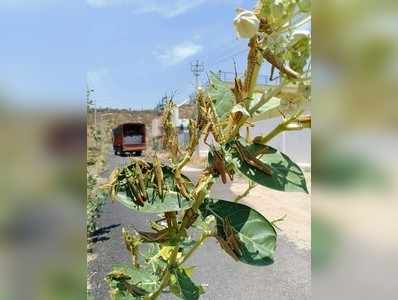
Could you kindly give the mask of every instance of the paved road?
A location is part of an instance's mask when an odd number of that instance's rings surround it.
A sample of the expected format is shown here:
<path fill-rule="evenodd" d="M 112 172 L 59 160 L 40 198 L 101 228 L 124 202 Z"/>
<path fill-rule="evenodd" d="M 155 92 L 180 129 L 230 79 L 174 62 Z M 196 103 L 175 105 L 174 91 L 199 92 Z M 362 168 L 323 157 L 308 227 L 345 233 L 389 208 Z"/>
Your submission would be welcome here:
<path fill-rule="evenodd" d="M 283 236 L 279 236 L 275 258 L 275 262 L 271 266 L 261 267 L 251 266 L 235 262 L 232 258 L 224 254 L 215 239 L 210 239 L 188 260 L 187 264 L 197 266 L 194 276 L 194 282 L 208 284 L 206 292 L 201 299 L 216 300 L 220 299 L 224 300 L 301 299 L 309 299 L 311 290 L 310 252 L 297 249 L 294 244 L 287 241 Z M 139 214 L 131 211 L 120 204 L 107 202 L 99 221 L 99 227 L 103 229 L 98 236 L 99 240 L 94 246 L 94 253 L 98 256 L 88 267 L 88 272 L 91 279 L 93 297 L 97 300 L 109 299 L 107 285 L 103 278 L 115 264 L 129 264 L 130 260 L 121 237 L 121 228 L 132 224 L 138 229 L 147 229 L 147 222 L 152 216 L 147 214 Z M 109 162 L 110 170 L 124 163 L 126 159 L 110 155 Z M 228 185 L 220 185 L 215 188 L 226 196 L 231 195 Z M 176 299 L 171 295 L 165 294 L 160 299 Z M 196 173 L 187 174 L 195 178 Z"/>

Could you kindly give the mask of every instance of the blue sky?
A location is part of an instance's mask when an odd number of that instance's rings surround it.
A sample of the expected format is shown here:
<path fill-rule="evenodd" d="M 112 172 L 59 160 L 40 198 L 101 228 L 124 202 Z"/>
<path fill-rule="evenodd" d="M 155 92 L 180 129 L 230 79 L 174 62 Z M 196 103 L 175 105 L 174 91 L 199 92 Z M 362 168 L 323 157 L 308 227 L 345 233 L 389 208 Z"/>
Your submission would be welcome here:
<path fill-rule="evenodd" d="M 234 55 L 240 70 L 244 69 L 247 40 L 236 40 L 232 24 L 236 7 L 250 8 L 255 4 L 255 0 L 172 0 L 168 1 L 150 0 L 0 0 L 0 33 L 2 40 L 0 63 L 2 71 L 0 75 L 0 90 L 16 101 L 37 105 L 57 102 L 68 103 L 81 103 L 85 98 L 86 80 L 95 91 L 94 96 L 99 106 L 105 106 L 137 109 L 154 107 L 165 93 L 176 91 L 176 102 L 182 102 L 194 89 L 194 81 L 189 64 L 197 59 L 204 62 L 206 70 L 214 70 L 233 71 L 233 60 Z M 206 80 L 205 74 L 200 80 Z"/>

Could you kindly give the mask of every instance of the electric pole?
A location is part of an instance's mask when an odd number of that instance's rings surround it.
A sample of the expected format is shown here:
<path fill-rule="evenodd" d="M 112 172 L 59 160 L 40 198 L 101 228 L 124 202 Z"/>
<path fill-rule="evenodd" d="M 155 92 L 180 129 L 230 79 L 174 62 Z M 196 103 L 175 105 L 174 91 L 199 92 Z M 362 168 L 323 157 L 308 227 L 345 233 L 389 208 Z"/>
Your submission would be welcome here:
<path fill-rule="evenodd" d="M 193 74 L 195 78 L 195 90 L 197 90 L 199 86 L 199 78 L 201 74 L 204 70 L 204 64 L 199 62 L 199 60 L 198 59 L 195 63 L 191 63 L 191 71 Z"/>

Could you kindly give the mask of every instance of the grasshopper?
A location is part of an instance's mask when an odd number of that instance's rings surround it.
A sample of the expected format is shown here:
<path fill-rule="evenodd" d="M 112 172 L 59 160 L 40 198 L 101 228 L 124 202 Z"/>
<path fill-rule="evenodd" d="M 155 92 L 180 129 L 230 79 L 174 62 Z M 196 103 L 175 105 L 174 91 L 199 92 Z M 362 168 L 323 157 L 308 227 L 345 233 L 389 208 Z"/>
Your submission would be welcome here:
<path fill-rule="evenodd" d="M 143 240 L 143 242 L 147 242 L 152 243 L 154 242 L 161 243 L 168 241 L 170 237 L 170 232 L 168 228 L 165 228 L 165 229 L 155 232 L 139 232 L 139 233 Z"/>
<path fill-rule="evenodd" d="M 144 175 L 143 175 L 141 167 L 139 162 L 137 160 L 135 163 L 135 169 L 138 181 L 141 194 L 145 200 L 146 198 L 147 200 L 148 196 L 146 192 L 146 186 L 144 180 Z"/>
<path fill-rule="evenodd" d="M 191 208 L 187 210 L 186 210 L 185 214 L 181 223 L 185 225 L 184 228 L 186 229 L 190 228 L 195 221 L 196 221 L 199 216 L 199 214 L 195 212 L 196 211 Z"/>
<path fill-rule="evenodd" d="M 132 296 L 137 297 L 142 297 L 148 294 L 149 293 L 145 290 L 141 288 L 136 285 L 130 283 L 127 281 L 131 280 L 131 277 L 119 271 L 114 271 L 110 273 L 106 276 L 108 282 L 115 281 L 117 281 L 117 288 L 120 290 L 127 290 Z M 116 297 L 112 297 L 112 299 L 117 299 Z"/>
<path fill-rule="evenodd" d="M 174 104 L 172 100 L 168 100 L 165 105 L 163 114 L 162 123 L 164 130 L 165 134 L 163 140 L 163 144 L 164 148 L 169 149 L 172 155 L 173 160 L 177 159 L 177 157 L 180 152 L 177 136 L 176 130 L 172 120 L 173 115 L 173 111 L 176 109 L 176 105 Z"/>
<path fill-rule="evenodd" d="M 187 148 L 187 152 L 192 154 L 194 152 L 197 145 L 199 141 L 199 132 L 197 129 L 198 127 L 196 121 L 195 121 L 191 119 L 189 121 L 189 125 L 188 130 L 189 128 L 189 134 L 190 138 L 189 143 Z"/>
<path fill-rule="evenodd" d="M 268 175 L 272 176 L 273 172 L 271 167 L 265 164 L 249 152 L 239 141 L 235 141 L 234 145 L 233 146 L 237 151 L 238 152 L 240 157 L 249 165 Z"/>
<path fill-rule="evenodd" d="M 187 190 L 186 186 L 186 182 L 181 175 L 179 171 L 175 172 L 175 182 L 177 187 L 179 191 L 185 198 L 189 199 L 190 197 L 190 196 Z"/>
<path fill-rule="evenodd" d="M 133 265 L 134 265 L 138 268 L 139 267 L 138 254 L 138 249 L 141 242 L 139 235 L 135 234 L 131 234 L 124 228 L 122 228 L 122 233 L 125 243 L 127 249 L 130 253 L 132 257 Z"/>
<path fill-rule="evenodd" d="M 133 173 L 127 168 L 125 168 L 125 174 L 127 181 L 127 186 L 129 190 L 133 197 L 135 203 L 140 206 L 144 206 L 145 199 L 143 196 L 142 192 L 139 187 L 138 183 Z"/>
<path fill-rule="evenodd" d="M 224 237 L 222 237 L 218 235 L 216 237 L 220 244 L 223 249 L 233 258 L 234 258 L 237 262 L 242 255 L 241 244 L 241 243 L 239 239 L 236 235 L 232 226 L 229 218 L 228 217 L 223 220 L 223 229 L 222 229 Z"/>
<path fill-rule="evenodd" d="M 213 167 L 212 165 L 213 171 L 214 171 L 221 176 L 221 179 L 224 185 L 225 183 L 226 185 L 227 179 L 226 175 L 227 173 L 231 181 L 233 180 L 233 176 L 232 171 L 227 168 L 225 164 L 225 157 L 224 153 L 222 149 L 216 149 L 216 147 L 212 145 L 209 145 L 213 156 Z"/>
<path fill-rule="evenodd" d="M 160 161 L 157 155 L 155 153 L 153 160 L 153 180 L 151 180 L 155 183 L 156 187 L 159 197 L 163 199 L 164 197 L 164 177 Z"/>

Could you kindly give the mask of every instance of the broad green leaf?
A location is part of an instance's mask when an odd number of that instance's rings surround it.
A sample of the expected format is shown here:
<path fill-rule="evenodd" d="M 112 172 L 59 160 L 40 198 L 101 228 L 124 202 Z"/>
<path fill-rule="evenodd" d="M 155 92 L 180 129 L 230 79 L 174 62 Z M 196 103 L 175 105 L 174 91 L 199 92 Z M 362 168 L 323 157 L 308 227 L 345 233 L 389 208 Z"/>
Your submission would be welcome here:
<path fill-rule="evenodd" d="M 115 271 L 121 272 L 131 277 L 131 283 L 142 286 L 145 289 L 151 292 L 155 290 L 160 281 L 159 277 L 155 275 L 151 267 L 147 266 L 148 267 L 143 267 L 139 269 L 134 267 L 124 266 L 125 265 L 121 266 L 113 266 L 112 270 Z"/>
<path fill-rule="evenodd" d="M 136 211 L 146 213 L 161 213 L 171 211 L 178 211 L 187 209 L 191 207 L 193 203 L 189 200 L 181 196 L 179 193 L 171 191 L 167 192 L 164 198 L 162 200 L 153 189 L 146 190 L 150 199 L 144 202 L 144 206 L 140 206 L 134 203 L 131 199 L 132 198 L 125 193 L 127 192 L 119 192 L 117 195 L 117 201 L 129 208 Z"/>
<path fill-rule="evenodd" d="M 251 119 L 254 122 L 272 118 L 280 115 L 280 111 L 276 110 L 280 105 L 281 103 L 281 99 L 277 97 L 273 97 L 269 100 L 256 111 Z M 262 94 L 258 93 L 254 94 L 254 99 L 251 104 L 251 107 L 254 107 L 261 100 Z"/>
<path fill-rule="evenodd" d="M 276 247 L 277 234 L 272 224 L 263 216 L 255 210 L 245 205 L 222 200 L 217 200 L 216 202 L 210 201 L 205 202 L 202 206 L 201 209 L 204 216 L 211 215 L 215 215 L 217 222 L 217 228 L 222 230 L 224 222 L 228 217 L 230 224 L 237 235 L 241 243 L 242 256 L 238 258 L 241 262 L 252 265 L 267 265 L 273 262 L 273 258 Z"/>
<path fill-rule="evenodd" d="M 170 279 L 170 289 L 174 295 L 175 294 L 178 297 L 182 298 L 182 296 L 180 288 L 177 282 L 176 276 L 173 274 L 171 274 Z M 195 268 L 196 267 L 192 266 L 190 267 L 184 267 L 183 269 L 186 273 L 188 277 L 192 278 L 193 272 Z"/>
<path fill-rule="evenodd" d="M 113 267 L 113 272 L 121 273 L 129 278 L 124 281 L 117 280 L 111 279 L 107 275 L 107 280 L 109 284 L 111 289 L 112 299 L 121 300 L 133 300 L 138 299 L 142 300 L 144 295 L 148 294 L 154 291 L 160 283 L 160 279 L 155 275 L 150 268 L 143 268 L 139 269 L 125 266 L 118 267 Z M 131 289 L 135 289 L 132 293 Z M 125 287 L 127 283 L 128 287 Z"/>
<path fill-rule="evenodd" d="M 178 192 L 175 185 L 173 172 L 170 167 L 164 166 L 162 168 L 164 175 L 165 186 L 167 190 L 164 197 L 161 199 L 155 189 L 151 185 L 150 181 L 146 190 L 148 197 L 142 206 L 137 205 L 133 200 L 135 197 L 128 192 L 125 179 L 122 180 L 116 198 L 118 202 L 133 210 L 145 213 L 161 213 L 171 211 L 178 211 L 190 208 L 193 204 L 191 200 L 184 197 Z M 188 191 L 193 188 L 193 184 L 189 178 L 183 175 L 182 176 L 187 184 Z"/>
<path fill-rule="evenodd" d="M 276 190 L 288 192 L 303 192 L 308 193 L 305 177 L 300 167 L 291 160 L 288 156 L 269 146 L 257 144 L 252 144 L 245 147 L 251 154 L 257 156 L 257 158 L 265 164 L 271 167 L 272 171 L 272 176 L 269 175 L 250 165 L 244 160 L 240 156 L 238 152 L 232 148 L 231 149 L 232 156 L 234 157 L 235 164 L 239 172 L 251 180 L 259 184 Z M 255 155 L 263 151 L 266 154 L 260 155 Z M 240 141 L 244 144 L 243 140 Z"/>
<path fill-rule="evenodd" d="M 201 293 L 201 287 L 198 286 L 194 284 L 188 274 L 190 272 L 189 268 L 188 270 L 181 268 L 175 268 L 172 272 L 172 273 L 175 277 L 175 284 L 173 290 L 178 296 L 185 300 L 198 300 Z"/>
<path fill-rule="evenodd" d="M 219 79 L 216 73 L 210 72 L 209 77 L 210 81 L 210 85 L 208 90 L 208 94 L 212 100 L 217 114 L 219 118 L 223 118 L 226 114 L 230 112 L 235 103 L 235 97 L 231 90 L 231 88 L 229 84 Z"/>

